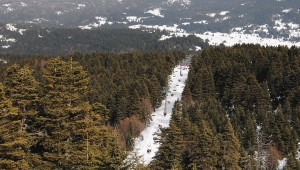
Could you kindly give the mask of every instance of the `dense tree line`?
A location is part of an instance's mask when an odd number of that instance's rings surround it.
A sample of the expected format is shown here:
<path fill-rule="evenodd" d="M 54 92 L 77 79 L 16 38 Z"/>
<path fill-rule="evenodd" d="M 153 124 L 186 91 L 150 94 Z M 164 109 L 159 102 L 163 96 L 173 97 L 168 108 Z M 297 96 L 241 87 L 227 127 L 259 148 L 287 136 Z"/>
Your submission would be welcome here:
<path fill-rule="evenodd" d="M 95 103 L 91 104 L 83 98 L 88 89 L 88 84 L 90 79 L 87 73 L 78 62 L 73 61 L 72 58 L 68 61 L 64 61 L 59 57 L 48 60 L 48 64 L 42 70 L 43 83 L 38 82 L 33 75 L 33 70 L 26 65 L 22 67 L 16 64 L 11 65 L 7 68 L 5 81 L 0 84 L 1 99 L 0 104 L 1 115 L 0 120 L 1 127 L 0 142 L 1 157 L 0 164 L 1 169 L 93 169 L 97 168 L 110 169 L 117 169 L 123 161 L 125 154 L 119 147 L 117 141 L 117 136 L 115 132 L 109 132 L 104 122 L 106 121 L 108 112 L 104 105 Z"/>
<path fill-rule="evenodd" d="M 30 141 L 34 140 L 34 143 L 27 144 L 31 147 L 26 151 L 40 155 L 44 152 L 46 155 L 41 158 L 35 155 L 31 158 L 37 165 L 30 164 L 29 167 L 38 167 L 42 166 L 55 167 L 60 160 L 57 155 L 58 153 L 63 160 L 66 145 L 76 141 L 70 141 L 70 128 L 74 130 L 74 135 L 79 133 L 77 144 L 83 149 L 84 144 L 83 139 L 87 140 L 87 134 L 92 141 L 92 139 L 102 141 L 101 137 L 92 135 L 107 135 L 112 137 L 106 139 L 116 143 L 108 143 L 106 144 L 119 146 L 123 150 L 129 150 L 132 146 L 132 141 L 133 137 L 137 136 L 151 118 L 149 115 L 158 107 L 163 97 L 162 90 L 167 82 L 167 76 L 172 72 L 172 68 L 181 60 L 186 57 L 186 53 L 175 51 L 174 52 L 122 53 L 123 54 L 109 53 L 95 53 L 87 54 L 77 53 L 57 59 L 53 59 L 53 57 L 39 56 L 25 56 L 20 60 L 18 55 L 2 55 L 2 57 L 9 60 L 8 64 L 2 64 L 1 70 L 2 74 L 1 79 L 5 86 L 4 90 L 19 91 L 12 94 L 16 96 L 16 102 L 21 103 L 25 109 L 24 113 L 19 113 L 21 123 L 25 121 L 31 122 L 30 129 L 25 128 L 25 131 L 31 134 L 37 135 L 38 139 L 34 138 L 27 139 Z M 16 76 L 13 73 L 21 69 L 30 70 L 30 78 L 22 76 L 24 83 L 32 79 L 28 85 L 27 95 L 21 93 L 23 86 L 19 89 L 13 83 L 15 80 L 8 83 L 9 80 Z M 87 120 L 81 115 L 69 117 L 69 116 L 78 112 L 88 114 L 91 118 Z M 106 165 L 114 169 L 115 164 L 120 164 L 120 162 L 114 162 Z M 59 139 L 64 141 L 59 145 L 52 146 Z M 73 76 L 68 73 L 70 69 L 77 73 Z M 84 70 L 88 72 L 78 71 L 74 71 L 82 66 Z M 50 132 L 46 133 L 39 132 L 46 129 Z M 118 152 L 120 160 L 124 155 Z M 96 149 L 94 154 L 104 154 L 99 152 Z M 6 97 L 14 96 L 7 92 Z M 110 133 L 113 128 L 116 135 Z M 58 150 L 55 152 L 45 152 L 50 150 Z M 97 129 L 92 129 L 96 125 L 100 127 Z M 64 123 L 58 123 L 63 120 L 68 121 Z M 70 151 L 70 155 L 78 153 Z M 35 108 L 30 110 L 26 107 Z M 18 63 L 18 65 L 11 65 L 14 63 Z M 100 144 L 95 143 L 95 145 L 104 145 Z M 80 126 L 78 130 L 75 127 Z M 78 158 L 74 158 L 74 162 Z M 75 84 L 68 84 L 70 82 Z M 83 93 L 80 95 L 76 93 Z M 90 129 L 89 133 L 86 131 Z"/>
<path fill-rule="evenodd" d="M 10 45 L 10 48 L 0 48 L 0 54 L 6 54 L 39 55 L 69 55 L 78 52 L 85 53 L 100 52 L 111 52 L 120 53 L 136 51 L 156 51 L 177 50 L 186 51 L 194 50 L 196 45 L 203 48 L 209 46 L 201 39 L 192 35 L 185 37 L 175 37 L 162 41 L 159 40 L 163 34 L 166 36 L 167 32 L 153 29 L 150 33 L 146 31 L 130 29 L 104 29 L 86 30 L 66 28 L 43 28 L 35 27 L 29 29 L 22 35 L 16 32 L 7 31 L 3 33 L 8 37 L 16 39 L 16 42 L 9 43 L 5 42 L 0 42 L 0 45 Z"/>
<path fill-rule="evenodd" d="M 157 108 L 163 96 L 162 90 L 167 84 L 167 78 L 172 71 L 173 66 L 187 55 L 183 52 L 150 52 L 142 53 L 134 52 L 121 54 L 109 53 L 93 53 L 87 54 L 77 53 L 62 58 L 33 57 L 22 59 L 17 64 L 2 65 L 2 82 L 0 86 L 1 110 L 0 122 L 3 127 L 0 134 L 1 166 L 6 167 L 10 166 L 18 168 L 22 165 L 29 168 L 52 167 L 66 168 L 71 167 L 75 169 L 81 166 L 90 167 L 102 167 L 114 169 L 121 165 L 124 155 L 120 148 L 130 149 L 133 137 L 137 136 L 146 124 L 153 109 Z M 296 47 L 267 47 L 250 44 L 243 44 L 230 47 L 214 47 L 204 50 L 193 57 L 188 77 L 181 101 L 175 102 L 169 128 L 162 128 L 158 140 L 161 144 L 158 152 L 148 167 L 136 164 L 136 169 L 260 169 L 260 167 L 272 169 L 278 165 L 277 159 L 288 158 L 286 169 L 299 169 L 299 163 L 296 157 L 300 132 L 299 123 L 300 116 L 299 111 L 300 49 Z M 99 150 L 98 146 L 105 147 Z M 114 127 L 112 132 L 110 126 Z"/>
<path fill-rule="evenodd" d="M 278 159 L 288 158 L 286 169 L 299 169 L 299 162 L 296 158 L 299 136 L 299 100 L 300 49 L 295 47 L 263 47 L 259 45 L 244 44 L 231 47 L 216 47 L 205 49 L 193 57 L 188 77 L 181 102 L 174 105 L 170 128 L 163 129 L 160 139 L 161 145 L 158 152 L 150 166 L 153 169 L 259 169 L 263 168 L 272 169 L 278 165 Z"/>

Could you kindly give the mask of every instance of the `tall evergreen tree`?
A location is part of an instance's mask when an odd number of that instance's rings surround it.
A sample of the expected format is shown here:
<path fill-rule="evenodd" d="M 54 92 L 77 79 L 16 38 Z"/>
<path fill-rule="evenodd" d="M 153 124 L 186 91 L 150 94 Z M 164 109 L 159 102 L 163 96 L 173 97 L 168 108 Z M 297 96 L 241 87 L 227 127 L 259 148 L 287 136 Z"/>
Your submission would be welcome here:
<path fill-rule="evenodd" d="M 156 169 L 161 170 L 174 168 L 174 165 L 182 165 L 184 148 L 183 145 L 183 136 L 181 131 L 175 124 L 175 122 L 171 121 L 170 123 L 170 127 L 165 129 L 162 129 L 162 134 L 160 138 L 161 146 L 160 144 L 159 150 L 150 165 L 151 170 L 152 169 Z"/>
<path fill-rule="evenodd" d="M 20 129 L 23 130 L 30 128 L 29 125 L 33 120 L 33 118 L 37 112 L 35 107 L 37 103 L 38 99 L 38 83 L 33 76 L 33 70 L 32 70 L 27 66 L 23 66 L 25 67 L 21 68 L 17 65 L 13 65 L 7 69 L 7 77 L 5 81 L 5 85 L 8 96 L 12 101 L 14 106 L 18 108 L 19 108 L 19 115 L 21 118 L 22 123 L 21 124 Z"/>
<path fill-rule="evenodd" d="M 199 127 L 199 133 L 197 137 L 198 138 L 196 148 L 195 146 L 194 152 L 190 153 L 190 162 L 191 162 L 188 166 L 191 168 L 195 166 L 199 169 L 216 169 L 216 167 L 218 160 L 219 144 L 217 139 L 210 128 L 208 127 L 206 121 L 202 120 Z"/>
<path fill-rule="evenodd" d="M 222 169 L 233 170 L 239 170 L 241 169 L 238 164 L 238 163 L 240 156 L 239 150 L 240 145 L 239 141 L 235 135 L 231 124 L 229 120 L 228 120 L 226 125 L 225 126 L 224 131 L 221 135 L 220 140 L 220 157 L 219 164 Z"/>
<path fill-rule="evenodd" d="M 48 89 L 42 101 L 43 101 L 45 111 L 40 120 L 45 122 L 43 127 L 48 135 L 43 139 L 42 144 L 45 149 L 43 155 L 43 159 L 53 163 L 56 167 L 64 169 L 117 169 L 115 164 L 121 164 L 121 162 L 116 160 L 124 159 L 114 143 L 117 139 L 112 137 L 107 131 L 107 128 L 102 124 L 105 122 L 107 114 L 106 108 L 95 105 L 92 106 L 87 102 L 83 100 L 85 94 L 86 94 L 89 81 L 88 75 L 77 62 L 73 62 L 71 58 L 67 63 L 58 57 L 51 60 L 43 71 L 44 75 L 43 75 Z M 110 160 L 114 157 L 114 161 Z"/>
<path fill-rule="evenodd" d="M 5 97 L 4 87 L 1 82 L 0 84 L 0 141 L 0 169 L 5 169 L 9 170 L 20 169 L 28 170 L 30 169 L 28 157 L 29 153 L 30 144 L 28 134 L 20 128 L 22 124 L 22 117 L 18 113 L 18 108 L 12 106 L 12 101 Z"/>

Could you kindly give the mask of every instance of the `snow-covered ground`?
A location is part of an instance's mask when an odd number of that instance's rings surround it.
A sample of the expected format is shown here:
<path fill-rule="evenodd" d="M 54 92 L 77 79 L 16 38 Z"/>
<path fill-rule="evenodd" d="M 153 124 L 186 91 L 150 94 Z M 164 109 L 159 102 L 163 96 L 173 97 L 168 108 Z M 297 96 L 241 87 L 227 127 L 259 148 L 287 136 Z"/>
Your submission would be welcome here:
<path fill-rule="evenodd" d="M 155 137 L 154 133 L 160 133 L 159 126 L 160 124 L 163 128 L 165 127 L 169 127 L 169 124 L 174 103 L 176 100 L 180 100 L 183 89 L 185 85 L 185 81 L 187 78 L 189 69 L 188 66 L 181 66 L 179 65 L 174 68 L 172 73 L 169 77 L 169 89 L 167 95 L 167 101 L 165 104 L 165 100 L 163 100 L 161 105 L 156 111 L 152 113 L 152 120 L 146 129 L 141 132 L 141 137 L 136 138 L 134 141 L 134 148 L 132 152 L 131 151 L 125 161 L 131 161 L 134 155 L 141 156 L 140 162 L 144 164 L 149 164 L 157 151 L 158 151 L 159 143 L 155 143 L 153 139 Z M 165 117 L 164 114 L 165 109 L 166 104 L 166 109 L 167 114 Z M 147 149 L 151 149 L 151 153 L 147 153 Z M 181 76 L 180 74 L 181 71 Z"/>

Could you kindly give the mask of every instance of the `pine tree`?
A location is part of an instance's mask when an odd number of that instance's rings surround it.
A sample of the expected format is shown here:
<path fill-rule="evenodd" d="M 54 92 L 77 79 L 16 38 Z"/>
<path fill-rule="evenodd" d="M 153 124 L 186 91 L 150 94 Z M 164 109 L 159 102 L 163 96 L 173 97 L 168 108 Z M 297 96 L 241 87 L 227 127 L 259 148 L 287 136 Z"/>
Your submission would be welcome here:
<path fill-rule="evenodd" d="M 219 144 L 217 139 L 210 128 L 208 127 L 206 122 L 203 119 L 200 123 L 198 136 L 197 145 L 194 150 L 194 152 L 190 153 L 190 162 L 189 166 L 191 169 L 194 165 L 195 166 L 199 169 L 216 169 L 217 162 L 218 160 Z"/>
<path fill-rule="evenodd" d="M 160 144 L 159 150 L 150 165 L 150 168 L 155 169 L 162 169 L 160 170 L 167 169 L 171 169 L 175 164 L 178 165 L 182 165 L 183 149 L 184 149 L 183 144 L 183 137 L 181 131 L 175 124 L 175 122 L 171 121 L 170 123 L 170 127 L 165 129 L 162 129 L 162 134 L 160 138 L 161 146 Z"/>
<path fill-rule="evenodd" d="M 19 108 L 19 115 L 21 118 L 22 123 L 21 124 L 20 129 L 23 130 L 29 129 L 34 117 L 37 112 L 35 107 L 38 101 L 38 83 L 33 76 L 33 72 L 27 65 L 22 68 L 15 64 L 7 69 L 7 76 L 5 82 L 6 91 L 8 95 L 9 99 L 10 97 L 14 106 Z"/>
<path fill-rule="evenodd" d="M 0 168 L 9 170 L 18 169 L 23 169 L 25 170 L 30 169 L 28 157 L 30 144 L 28 134 L 20 128 L 22 124 L 22 117 L 18 113 L 18 108 L 12 106 L 12 101 L 5 97 L 4 86 L 0 82 L 0 127 L 1 125 L 0 132 Z"/>
<path fill-rule="evenodd" d="M 159 98 L 160 100 L 160 91 L 161 87 L 159 83 L 157 78 L 153 75 L 152 75 L 150 79 L 149 85 L 148 88 L 150 96 L 151 103 L 153 107 L 153 109 L 157 108 L 159 103 L 158 102 Z"/>
<path fill-rule="evenodd" d="M 238 163 L 240 156 L 239 149 L 240 146 L 239 141 L 236 137 L 233 130 L 232 126 L 229 120 L 228 120 L 226 126 L 225 124 L 224 132 L 222 133 L 219 142 L 220 140 L 220 157 L 219 164 L 222 168 L 223 169 L 233 170 L 237 170 L 241 169 L 238 164 Z"/>
<path fill-rule="evenodd" d="M 256 137 L 255 124 L 252 117 L 250 112 L 248 110 L 246 111 L 247 117 L 245 123 L 243 138 L 243 147 L 245 147 L 247 149 L 254 147 L 256 143 Z"/>
<path fill-rule="evenodd" d="M 83 100 L 86 93 L 89 81 L 88 75 L 77 62 L 73 62 L 71 58 L 67 63 L 58 57 L 51 60 L 43 71 L 47 90 L 45 95 L 42 100 L 44 105 L 45 112 L 39 120 L 46 123 L 41 127 L 46 131 L 47 135 L 41 143 L 45 149 L 43 155 L 43 159 L 54 164 L 56 168 L 69 169 L 117 169 L 121 164 L 124 157 L 117 146 L 117 139 L 108 133 L 107 128 L 103 125 L 107 120 L 108 110 L 99 104 L 95 104 L 92 106 L 87 102 Z"/>

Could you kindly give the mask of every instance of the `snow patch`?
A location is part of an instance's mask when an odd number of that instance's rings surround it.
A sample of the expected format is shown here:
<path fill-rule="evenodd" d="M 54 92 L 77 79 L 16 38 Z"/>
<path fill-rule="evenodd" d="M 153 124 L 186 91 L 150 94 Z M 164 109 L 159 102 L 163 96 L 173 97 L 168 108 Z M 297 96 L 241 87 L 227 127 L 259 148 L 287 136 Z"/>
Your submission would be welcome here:
<path fill-rule="evenodd" d="M 217 14 L 215 13 L 209 13 L 205 15 L 212 17 L 213 17 Z"/>
<path fill-rule="evenodd" d="M 287 163 L 287 158 L 283 158 L 282 160 L 278 160 L 278 165 L 277 170 L 283 170 Z"/>
<path fill-rule="evenodd" d="M 7 46 L 2 46 L 2 48 L 9 48 L 11 46 L 9 45 L 5 45 Z"/>
<path fill-rule="evenodd" d="M 159 8 L 155 8 L 157 9 L 150 10 L 144 13 L 149 13 L 156 16 L 163 17 L 165 16 L 161 14 L 161 9 Z"/>
<path fill-rule="evenodd" d="M 17 31 L 17 28 L 12 24 L 6 24 L 6 29 L 10 31 Z"/>
<path fill-rule="evenodd" d="M 20 29 L 16 28 L 13 24 L 6 24 L 6 27 L 5 28 L 10 31 L 18 32 L 22 35 L 24 34 L 22 33 L 26 31 L 26 29 Z"/>
<path fill-rule="evenodd" d="M 171 36 L 170 36 L 162 35 L 162 37 L 158 40 L 161 41 L 168 39 L 173 37 Z"/>
<path fill-rule="evenodd" d="M 150 18 L 148 17 L 143 17 L 131 16 L 127 16 L 126 19 L 130 22 L 143 22 L 143 19 Z"/>
<path fill-rule="evenodd" d="M 184 22 L 186 23 L 182 23 L 182 25 L 190 25 L 190 23 L 188 22 Z"/>
<path fill-rule="evenodd" d="M 19 2 L 22 4 L 20 5 L 24 7 L 28 5 L 27 4 L 23 2 Z"/>
<path fill-rule="evenodd" d="M 64 13 L 61 11 L 55 11 L 56 15 L 62 15 Z"/>
<path fill-rule="evenodd" d="M 140 25 L 133 25 L 128 27 L 132 29 L 148 28 L 153 29 L 157 29 L 162 31 L 165 30 L 171 33 L 185 33 L 185 30 L 178 28 L 177 29 L 178 25 L 176 24 L 172 25 L 174 26 L 160 25 L 144 25 L 138 24 Z"/>
<path fill-rule="evenodd" d="M 258 34 L 254 33 L 250 34 L 246 34 L 239 32 L 224 33 L 216 32 L 205 32 L 202 34 L 193 34 L 198 37 L 199 37 L 204 40 L 208 40 L 209 45 L 218 45 L 223 44 L 226 46 L 232 46 L 236 44 L 249 43 L 255 44 L 259 44 L 263 46 L 277 46 L 281 45 L 282 46 L 286 46 L 290 47 L 294 45 L 299 47 L 300 46 L 300 42 L 294 42 L 288 41 L 283 38 L 276 38 L 278 39 L 270 38 L 261 38 Z"/>
<path fill-rule="evenodd" d="M 78 10 L 85 7 L 87 5 L 83 4 L 78 4 L 77 10 L 78 8 Z"/>
<path fill-rule="evenodd" d="M 281 11 L 284 13 L 288 13 L 292 11 L 292 8 L 288 9 L 285 9 Z"/>
<path fill-rule="evenodd" d="M 3 59 L 0 59 L 0 62 L 4 62 L 2 63 L 7 64 L 7 61 Z"/>
<path fill-rule="evenodd" d="M 170 4 L 174 4 L 176 2 L 181 3 L 182 6 L 186 5 L 190 5 L 191 3 L 191 1 L 189 0 L 168 0 L 167 3 Z"/>
<path fill-rule="evenodd" d="M 160 40 L 164 40 L 173 37 L 171 36 L 180 37 L 187 36 L 193 34 L 198 37 L 204 40 L 207 40 L 210 45 L 218 45 L 222 44 L 226 46 L 232 46 L 236 44 L 248 43 L 255 44 L 259 44 L 263 46 L 286 46 L 290 47 L 294 45 L 300 47 L 300 42 L 290 41 L 284 38 L 262 38 L 258 34 L 254 32 L 250 34 L 244 34 L 245 30 L 241 27 L 233 28 L 230 33 L 212 32 L 207 31 L 207 32 L 195 34 L 193 33 L 187 33 L 185 30 L 177 28 L 179 26 L 175 24 L 173 26 L 161 25 L 163 26 L 157 25 L 144 25 L 138 24 L 140 25 L 133 25 L 128 28 L 135 29 L 145 28 L 148 29 L 154 29 L 165 30 L 169 32 L 168 36 L 163 34 Z M 243 27 L 246 28 L 256 27 L 255 32 L 264 32 L 268 34 L 267 30 L 268 26 L 267 24 L 259 26 L 254 26 L 252 23 Z M 291 32 L 291 36 L 300 37 L 300 29 L 293 31 L 289 31 Z"/>
<path fill-rule="evenodd" d="M 203 49 L 199 46 L 195 46 L 196 50 L 194 51 L 201 51 Z"/>
<path fill-rule="evenodd" d="M 223 11 L 218 14 L 220 15 L 225 15 L 230 12 L 228 11 Z"/>
<path fill-rule="evenodd" d="M 109 22 L 105 21 L 108 19 L 105 17 L 97 16 L 94 18 L 98 21 L 97 23 L 95 22 L 87 25 L 81 26 L 77 26 L 81 29 L 84 30 L 100 27 L 102 25 L 106 24 L 107 23 L 111 25 L 112 23 L 113 22 Z"/>
<path fill-rule="evenodd" d="M 206 20 L 201 20 L 203 21 L 198 21 L 192 22 L 195 24 L 208 24 L 208 21 Z"/>

